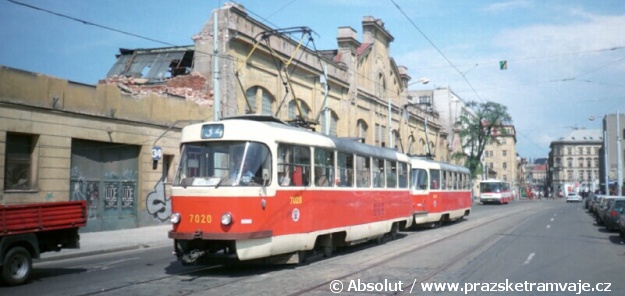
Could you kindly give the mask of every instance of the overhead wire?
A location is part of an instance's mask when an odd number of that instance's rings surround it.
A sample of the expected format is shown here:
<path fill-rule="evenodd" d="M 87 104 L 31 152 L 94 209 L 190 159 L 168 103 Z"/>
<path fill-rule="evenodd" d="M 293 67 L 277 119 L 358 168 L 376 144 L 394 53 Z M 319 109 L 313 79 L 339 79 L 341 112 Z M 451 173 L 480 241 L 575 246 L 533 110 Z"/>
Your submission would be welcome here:
<path fill-rule="evenodd" d="M 18 5 L 50 14 L 77 22 L 126 35 L 169 46 L 176 48 L 181 46 L 164 41 L 104 25 L 100 24 L 47 9 L 28 4 L 13 0 L 6 0 L 12 3 Z M 480 101 L 483 101 L 478 92 L 467 78 L 466 73 L 472 70 L 481 63 L 474 64 L 472 68 L 466 71 L 462 72 L 406 14 L 400 6 L 393 0 L 390 0 L 395 6 L 413 26 L 425 39 L 463 79 Z M 584 53 L 589 53 L 605 51 L 611 51 L 623 49 L 625 47 L 620 46 L 610 48 L 593 50 L 574 53 L 566 53 L 557 55 L 553 55 L 541 57 L 533 57 L 511 60 L 512 61 L 519 61 L 537 59 L 551 58 L 564 55 Z M 603 65 L 593 70 L 585 72 L 570 78 L 561 80 L 562 81 L 574 80 L 581 76 L 594 72 L 618 62 L 625 60 L 624 57 L 612 63 Z M 220 58 L 229 59 L 235 61 L 241 61 L 238 58 L 223 54 L 216 55 L 212 53 L 195 50 L 196 52 L 205 54 L 211 56 L 217 56 Z M 354 74 L 375 84 L 381 83 L 366 76 L 349 69 Z M 247 12 L 261 19 L 272 26 L 278 27 L 270 21 L 248 9 Z M 271 17 L 296 1 L 297 0 L 292 0 L 278 9 Z M 557 80 L 548 83 L 558 82 Z M 490 63 L 498 63 L 496 62 L 487 62 Z M 314 51 L 318 51 L 315 47 Z"/>
<path fill-rule="evenodd" d="M 468 79 L 466 77 L 463 73 L 434 43 L 412 20 L 394 0 L 390 0 L 394 5 L 410 23 L 425 39 L 444 59 L 456 72 L 458 72 L 463 79 L 472 90 L 478 99 L 480 101 L 484 102 L 484 101 Z"/>
<path fill-rule="evenodd" d="M 402 14 L 411 24 L 424 38 L 444 59 L 462 78 L 470 88 L 479 101 L 485 102 L 481 97 L 475 88 L 466 76 L 466 73 L 472 70 L 480 64 L 476 64 L 472 68 L 464 72 L 463 72 L 442 52 L 433 42 L 412 20 L 394 0 L 390 0 L 395 6 Z M 526 136 L 517 131 L 517 133 L 523 136 L 534 145 L 540 147 L 539 145 L 534 142 Z"/>
<path fill-rule="evenodd" d="M 183 47 L 183 46 L 177 45 L 164 41 L 153 38 L 130 32 L 104 25 L 99 24 L 86 20 L 80 18 L 57 12 L 47 9 L 13 0 L 6 0 L 9 2 L 18 5 L 64 18 L 86 25 L 91 25 L 103 29 L 146 40 L 176 48 Z M 194 49 L 195 52 L 207 55 L 212 57 L 213 56 L 237 62 L 241 62 L 241 59 L 228 55 L 220 54 L 216 55 L 210 52 L 206 52 Z M 270 21 L 254 12 L 249 9 L 245 9 L 248 13 L 261 19 L 265 22 L 276 28 L 279 27 Z M 348 70 L 353 74 L 358 76 L 374 84 L 379 84 L 379 82 L 366 76 L 352 70 Z M 297 0 L 292 0 L 277 10 L 274 14 L 282 10 L 287 6 L 296 1 Z M 283 36 L 287 36 L 287 34 L 283 34 Z M 226 73 L 229 74 L 235 75 L 232 73 Z"/>
<path fill-rule="evenodd" d="M 116 32 L 127 35 L 150 41 L 166 45 L 176 47 L 180 47 L 170 43 L 155 39 L 136 34 L 118 29 L 103 25 L 98 24 L 85 20 L 74 17 L 64 14 L 56 12 L 46 9 L 32 5 L 20 2 L 13 0 L 6 0 L 15 4 L 51 14 L 85 24 L 85 25 L 89 25 Z"/>

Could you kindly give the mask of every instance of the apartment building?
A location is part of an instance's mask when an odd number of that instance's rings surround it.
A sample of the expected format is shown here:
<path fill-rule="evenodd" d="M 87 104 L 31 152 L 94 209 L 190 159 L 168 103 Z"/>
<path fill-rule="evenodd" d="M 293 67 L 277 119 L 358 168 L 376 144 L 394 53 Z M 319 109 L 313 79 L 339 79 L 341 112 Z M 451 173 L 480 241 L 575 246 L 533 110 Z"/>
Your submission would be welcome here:
<path fill-rule="evenodd" d="M 510 182 L 511 186 L 518 191 L 523 182 L 518 178 L 524 178 L 523 174 L 519 174 L 519 165 L 516 148 L 516 131 L 514 125 L 502 125 L 498 129 L 493 131 L 493 136 L 491 140 L 485 147 L 483 155 L 483 161 L 486 167 L 489 171 L 489 176 L 493 176 L 497 179 L 504 181 Z"/>
<path fill-rule="evenodd" d="M 549 175 L 551 191 L 556 194 L 564 195 L 568 192 L 575 192 L 598 189 L 600 177 L 599 172 L 600 166 L 599 155 L 603 142 L 603 134 L 601 130 L 585 129 L 573 129 L 567 136 L 563 137 L 556 141 L 551 142 L 549 158 Z"/>

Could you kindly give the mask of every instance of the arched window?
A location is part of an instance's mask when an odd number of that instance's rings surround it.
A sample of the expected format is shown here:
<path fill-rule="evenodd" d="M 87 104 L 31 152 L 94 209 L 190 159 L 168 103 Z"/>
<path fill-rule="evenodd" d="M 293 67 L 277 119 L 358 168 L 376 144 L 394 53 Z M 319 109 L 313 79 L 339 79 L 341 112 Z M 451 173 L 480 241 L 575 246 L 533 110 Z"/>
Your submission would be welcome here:
<path fill-rule="evenodd" d="M 391 143 L 393 143 L 393 146 L 390 148 L 401 149 L 401 144 L 399 134 L 397 130 L 393 130 L 392 133 L 392 135 L 393 139 L 391 139 Z"/>
<path fill-rule="evenodd" d="M 258 86 L 254 86 L 247 89 L 246 93 L 246 97 L 248 101 L 251 106 L 252 110 L 250 110 L 246 104 L 245 108 L 247 113 L 256 113 L 258 109 L 257 103 L 260 98 L 261 106 L 261 114 L 268 115 L 273 115 L 273 107 L 275 103 L 275 99 L 271 93 L 263 87 Z"/>
<path fill-rule="evenodd" d="M 256 109 L 256 99 L 258 88 L 259 87 L 250 87 L 246 92 L 247 103 L 250 104 L 245 106 L 246 113 L 254 113 Z M 250 105 L 252 109 L 250 111 Z"/>
<path fill-rule="evenodd" d="M 415 154 L 415 143 L 416 143 L 415 139 L 413 135 L 410 135 L 408 141 L 409 145 L 408 146 L 407 152 L 410 154 Z"/>
<path fill-rule="evenodd" d="M 295 100 L 291 100 L 288 105 L 288 115 L 287 115 L 289 119 L 297 119 L 299 114 L 297 109 Z M 310 113 L 310 108 L 303 100 L 299 99 L 298 100 L 304 119 L 307 119 Z"/>
<path fill-rule="evenodd" d="M 364 120 L 360 119 L 357 122 L 357 134 L 358 138 L 365 139 L 366 141 L 367 135 L 368 126 L 367 124 Z"/>
<path fill-rule="evenodd" d="M 325 117 L 327 113 L 330 113 L 329 135 L 336 136 L 337 136 L 337 132 L 338 118 L 337 114 L 332 110 L 328 109 L 329 112 L 322 112 L 321 117 L 320 115 L 321 132 L 325 134 L 326 126 L 326 122 Z"/>
<path fill-rule="evenodd" d="M 418 153 L 423 154 L 427 153 L 425 140 L 422 138 L 420 138 L 419 141 L 419 149 Z"/>
<path fill-rule="evenodd" d="M 376 87 L 376 95 L 380 98 L 384 98 L 384 97 L 386 93 L 386 86 L 385 79 L 383 73 L 379 73 L 378 76 L 378 80 L 377 78 L 375 89 Z"/>

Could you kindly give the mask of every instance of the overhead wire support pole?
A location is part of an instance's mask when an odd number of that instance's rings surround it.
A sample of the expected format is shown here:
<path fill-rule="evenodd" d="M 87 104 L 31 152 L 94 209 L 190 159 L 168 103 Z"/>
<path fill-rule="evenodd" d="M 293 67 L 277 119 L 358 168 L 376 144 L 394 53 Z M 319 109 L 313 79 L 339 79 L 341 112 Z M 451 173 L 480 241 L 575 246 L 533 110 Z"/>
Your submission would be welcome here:
<path fill-rule="evenodd" d="M 219 52 L 218 47 L 219 47 L 218 36 L 218 10 L 215 10 L 214 14 L 213 33 L 213 64 L 214 68 L 213 79 L 214 86 L 213 87 L 213 100 L 214 114 L 213 120 L 215 121 L 219 120 L 220 106 L 220 98 L 219 91 L 220 93 L 219 82 L 219 60 L 218 56 Z"/>
<path fill-rule="evenodd" d="M 620 117 L 619 111 L 617 111 L 616 114 L 616 150 L 617 152 L 615 154 L 617 158 L 617 190 L 618 190 L 616 194 L 617 196 L 621 196 L 623 194 L 622 189 L 622 163 L 621 158 L 622 160 L 621 143 Z"/>

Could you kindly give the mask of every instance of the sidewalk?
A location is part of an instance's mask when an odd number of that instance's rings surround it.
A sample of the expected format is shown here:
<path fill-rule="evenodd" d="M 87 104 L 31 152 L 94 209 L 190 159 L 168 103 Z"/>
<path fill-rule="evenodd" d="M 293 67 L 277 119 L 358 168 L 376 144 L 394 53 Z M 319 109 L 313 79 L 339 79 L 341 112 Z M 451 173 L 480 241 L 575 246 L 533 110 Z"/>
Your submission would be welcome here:
<path fill-rule="evenodd" d="M 65 259 L 74 257 L 78 257 L 123 251 L 136 249 L 169 245 L 173 247 L 173 240 L 168 238 L 168 233 L 172 228 L 171 224 L 167 223 L 159 226 L 150 226 L 138 228 L 109 231 L 80 233 L 80 249 L 63 249 L 58 252 L 46 252 L 41 254 L 41 259 L 36 261 L 48 261 Z"/>

